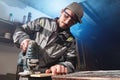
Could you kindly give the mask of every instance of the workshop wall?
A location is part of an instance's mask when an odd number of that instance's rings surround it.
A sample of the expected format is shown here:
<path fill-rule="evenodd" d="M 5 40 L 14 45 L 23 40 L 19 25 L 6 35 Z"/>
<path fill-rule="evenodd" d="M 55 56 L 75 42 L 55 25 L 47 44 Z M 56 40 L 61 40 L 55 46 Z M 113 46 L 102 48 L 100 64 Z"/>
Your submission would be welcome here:
<path fill-rule="evenodd" d="M 12 12 L 12 15 L 14 19 L 15 22 L 21 22 L 21 24 L 23 20 L 23 16 L 27 16 L 26 17 L 27 20 L 28 13 L 31 12 L 31 20 L 33 20 L 39 17 L 43 16 L 47 16 L 47 15 L 37 10 L 32 8 L 32 7 L 26 5 L 18 0 L 11 0 L 13 1 L 9 0 L 0 0 L 0 9 L 1 7 L 0 12 L 0 18 L 7 20 L 9 20 L 9 16 Z"/>
<path fill-rule="evenodd" d="M 31 20 L 33 20 L 41 16 L 48 16 L 45 14 L 41 13 L 41 12 L 36 10 L 31 7 L 28 6 L 24 4 L 18 0 L 11 0 L 13 1 L 9 0 L 0 0 L 0 18 L 5 19 L 3 20 L 8 20 L 9 22 L 9 14 L 12 13 L 13 15 L 14 20 L 13 23 L 15 22 L 19 22 L 22 23 L 24 14 L 27 18 L 28 12 L 29 12 L 33 13 L 32 14 Z M 16 72 L 17 61 L 19 50 L 20 49 L 16 48 L 17 47 L 13 45 L 15 44 L 4 43 L 0 42 L 0 74 L 4 74 L 11 73 L 15 74 Z M 1 28 L 3 26 L 1 25 L 0 25 Z"/>

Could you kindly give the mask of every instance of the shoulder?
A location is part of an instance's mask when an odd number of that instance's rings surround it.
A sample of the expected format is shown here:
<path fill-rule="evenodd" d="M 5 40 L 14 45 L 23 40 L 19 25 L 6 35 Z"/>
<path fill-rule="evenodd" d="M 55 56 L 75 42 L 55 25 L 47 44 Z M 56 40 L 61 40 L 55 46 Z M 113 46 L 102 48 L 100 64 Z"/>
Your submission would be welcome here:
<path fill-rule="evenodd" d="M 35 19 L 38 20 L 42 20 L 47 21 L 45 20 L 50 21 L 54 21 L 54 19 L 47 17 L 42 17 Z"/>
<path fill-rule="evenodd" d="M 40 25 L 41 26 L 45 26 L 46 24 L 50 24 L 55 21 L 54 19 L 47 17 L 40 17 L 36 19 L 35 18 L 34 23 Z"/>

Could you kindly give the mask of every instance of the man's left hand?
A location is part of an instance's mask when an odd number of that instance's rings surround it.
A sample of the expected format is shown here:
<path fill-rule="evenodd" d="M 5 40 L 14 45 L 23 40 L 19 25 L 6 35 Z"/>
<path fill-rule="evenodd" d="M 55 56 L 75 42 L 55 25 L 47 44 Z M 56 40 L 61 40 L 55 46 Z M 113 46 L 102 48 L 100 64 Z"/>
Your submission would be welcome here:
<path fill-rule="evenodd" d="M 48 69 L 47 68 L 46 73 L 52 73 L 52 75 L 53 75 L 66 74 L 68 72 L 66 67 L 62 65 L 53 65 L 55 66 L 51 66 L 50 69 Z"/>

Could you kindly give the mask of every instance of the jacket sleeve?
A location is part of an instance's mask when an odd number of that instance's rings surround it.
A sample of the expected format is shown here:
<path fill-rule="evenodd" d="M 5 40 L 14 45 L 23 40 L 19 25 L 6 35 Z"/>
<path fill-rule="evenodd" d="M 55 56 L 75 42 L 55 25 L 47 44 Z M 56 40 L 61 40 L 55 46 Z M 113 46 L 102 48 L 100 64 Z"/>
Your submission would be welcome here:
<path fill-rule="evenodd" d="M 39 18 L 35 20 L 21 26 L 22 27 L 17 27 L 13 35 L 13 40 L 15 44 L 19 47 L 20 43 L 25 39 L 30 39 L 30 34 L 32 34 L 37 31 L 40 31 L 41 27 L 43 27 L 42 22 L 43 20 L 40 18 Z"/>
<path fill-rule="evenodd" d="M 71 45 L 66 52 L 67 56 L 66 54 L 66 60 L 67 61 L 58 63 L 61 64 L 67 67 L 68 71 L 68 73 L 74 72 L 76 67 L 77 62 L 77 58 L 76 53 L 77 55 L 76 50 L 76 45 L 75 40 Z"/>

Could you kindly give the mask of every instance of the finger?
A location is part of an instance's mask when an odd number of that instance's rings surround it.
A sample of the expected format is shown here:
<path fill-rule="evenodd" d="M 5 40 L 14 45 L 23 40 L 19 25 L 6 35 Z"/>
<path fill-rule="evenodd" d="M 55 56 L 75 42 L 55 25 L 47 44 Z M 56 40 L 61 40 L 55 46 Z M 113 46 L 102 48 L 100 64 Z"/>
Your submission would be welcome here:
<path fill-rule="evenodd" d="M 58 73 L 62 74 L 66 74 L 67 72 L 67 68 L 63 66 L 60 67 L 60 72 Z"/>
<path fill-rule="evenodd" d="M 60 65 L 56 65 L 57 70 L 56 68 L 57 72 L 57 73 L 61 73 L 61 66 Z"/>
<path fill-rule="evenodd" d="M 31 40 L 28 39 L 26 39 L 22 41 L 21 44 L 20 48 L 25 52 L 27 50 L 29 41 Z"/>
<path fill-rule="evenodd" d="M 61 73 L 59 74 L 64 73 L 65 73 L 65 67 L 62 65 L 58 65 L 56 66 L 57 70 L 57 73 Z"/>
<path fill-rule="evenodd" d="M 48 69 L 44 72 L 47 73 L 51 73 L 51 71 L 52 70 Z"/>
<path fill-rule="evenodd" d="M 20 50 L 21 48 L 24 53 L 25 51 L 23 44 L 21 44 L 20 46 Z"/>
<path fill-rule="evenodd" d="M 23 52 L 26 52 L 27 49 L 23 46 L 22 48 Z"/>
<path fill-rule="evenodd" d="M 52 75 L 56 75 L 57 73 L 57 69 L 58 68 L 54 67 L 49 68 L 51 69 Z"/>
<path fill-rule="evenodd" d="M 67 75 L 68 71 L 68 70 L 69 69 L 65 68 L 65 72 Z"/>
<path fill-rule="evenodd" d="M 61 73 L 65 73 L 65 67 L 63 66 L 61 66 Z"/>
<path fill-rule="evenodd" d="M 23 49 L 23 45 L 20 45 L 20 48 Z"/>
<path fill-rule="evenodd" d="M 24 50 L 26 51 L 28 47 L 28 42 L 24 43 Z"/>

